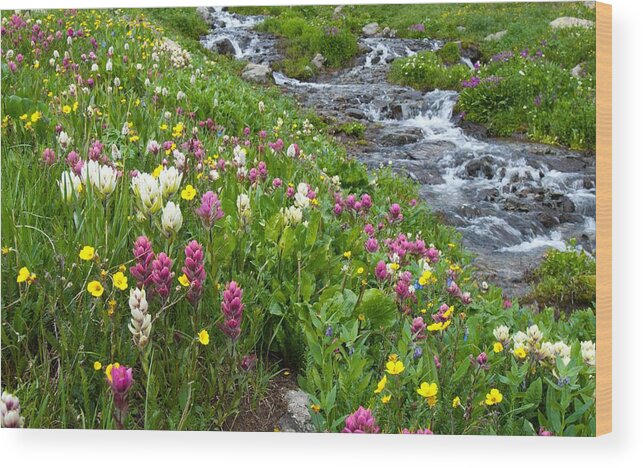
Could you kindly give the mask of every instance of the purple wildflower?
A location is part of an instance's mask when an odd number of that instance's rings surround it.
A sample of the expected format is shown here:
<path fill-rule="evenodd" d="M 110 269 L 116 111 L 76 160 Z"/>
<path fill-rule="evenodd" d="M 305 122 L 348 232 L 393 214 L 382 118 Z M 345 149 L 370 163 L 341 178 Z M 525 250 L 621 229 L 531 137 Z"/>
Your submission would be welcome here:
<path fill-rule="evenodd" d="M 211 191 L 207 191 L 202 197 L 200 207 L 196 209 L 196 213 L 202 220 L 204 227 L 210 229 L 214 226 L 215 222 L 223 217 L 224 213 L 221 208 L 221 203 L 216 194 Z"/>
<path fill-rule="evenodd" d="M 155 287 L 156 291 L 162 299 L 166 299 L 170 293 L 173 274 L 172 273 L 172 260 L 165 253 L 161 252 L 152 262 L 152 267 L 151 280 Z"/>
<path fill-rule="evenodd" d="M 345 428 L 341 431 L 344 433 L 379 433 L 380 429 L 377 425 L 371 411 L 360 406 L 357 410 L 346 418 L 345 423 Z"/>
<path fill-rule="evenodd" d="M 137 281 L 138 287 L 148 289 L 147 287 L 152 280 L 152 263 L 155 257 L 151 244 L 146 236 L 140 236 L 135 242 L 133 252 L 136 264 L 130 268 L 130 272 Z M 149 297 L 152 290 L 146 291 Z"/>
<path fill-rule="evenodd" d="M 243 315 L 243 311 L 245 306 L 242 302 L 243 294 L 243 290 L 239 287 L 235 281 L 231 281 L 227 286 L 223 294 L 223 300 L 221 303 L 221 309 L 224 316 L 224 322 L 220 326 L 223 332 L 227 335 L 234 341 L 238 338 L 241 332 L 241 323 Z"/>
<path fill-rule="evenodd" d="M 185 248 L 185 264 L 182 270 L 191 284 L 187 296 L 188 299 L 193 306 L 196 306 L 201 296 L 204 281 L 206 277 L 206 273 L 204 269 L 204 255 L 202 246 L 197 241 L 191 240 Z"/>

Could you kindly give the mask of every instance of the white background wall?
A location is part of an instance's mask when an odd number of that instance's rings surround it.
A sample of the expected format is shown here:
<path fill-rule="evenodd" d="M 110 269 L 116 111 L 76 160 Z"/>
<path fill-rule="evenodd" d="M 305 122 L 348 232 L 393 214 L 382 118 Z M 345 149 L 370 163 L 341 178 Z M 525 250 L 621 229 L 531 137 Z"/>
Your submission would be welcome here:
<path fill-rule="evenodd" d="M 0 430 L 0 464 L 4 467 L 27 466 L 109 466 L 113 468 L 172 466 L 181 468 L 196 467 L 291 466 L 306 467 L 400 467 L 419 468 L 439 466 L 506 467 L 620 467 L 639 466 L 643 457 L 643 408 L 642 269 L 643 209 L 642 203 L 643 171 L 643 102 L 641 90 L 643 86 L 643 7 L 643 2 L 631 0 L 613 0 L 614 90 L 614 187 L 613 191 L 614 317 L 614 407 L 613 434 L 595 439 L 466 437 L 353 436 L 329 435 L 136 432 L 12 430 Z M 219 5 L 243 5 L 304 3 L 305 0 L 288 1 L 278 0 L 129 0 L 2 0 L 2 8 L 107 7 L 133 7 Z M 335 4 L 341 1 L 313 0 L 317 4 Z M 383 3 L 376 1 L 350 0 L 345 3 Z M 404 0 L 395 3 L 411 3 Z"/>

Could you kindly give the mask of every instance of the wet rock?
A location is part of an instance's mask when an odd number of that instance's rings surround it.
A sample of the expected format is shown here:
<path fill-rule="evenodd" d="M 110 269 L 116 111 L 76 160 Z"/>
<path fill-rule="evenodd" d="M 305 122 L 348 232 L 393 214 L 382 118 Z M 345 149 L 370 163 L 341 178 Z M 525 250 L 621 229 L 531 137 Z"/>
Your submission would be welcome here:
<path fill-rule="evenodd" d="M 559 218 L 561 223 L 579 224 L 583 223 L 584 219 L 582 215 L 575 213 L 562 213 Z"/>
<path fill-rule="evenodd" d="M 479 193 L 480 199 L 485 200 L 483 201 L 496 202 L 500 197 L 500 191 L 496 188 L 491 188 L 493 189 L 489 189 L 481 190 Z"/>
<path fill-rule="evenodd" d="M 456 44 L 458 45 L 460 52 L 460 56 L 464 58 L 468 59 L 474 64 L 482 59 L 483 55 L 481 50 L 476 44 L 472 43 L 468 43 L 463 45 L 461 41 L 457 41 Z"/>
<path fill-rule="evenodd" d="M 466 31 L 466 27 L 459 25 L 456 29 L 460 32 L 462 32 Z"/>
<path fill-rule="evenodd" d="M 480 210 L 477 206 L 473 205 L 466 205 L 466 204 L 461 206 L 458 210 L 459 214 L 466 218 L 471 218 L 478 217 L 482 214 Z"/>
<path fill-rule="evenodd" d="M 590 28 L 594 26 L 594 22 L 589 20 L 572 17 L 559 17 L 549 23 L 550 26 L 554 29 L 560 29 L 572 27 Z"/>
<path fill-rule="evenodd" d="M 477 159 L 472 160 L 465 165 L 465 171 L 467 175 L 471 178 L 484 177 L 488 179 L 492 179 L 495 172 L 493 164 L 493 159 L 488 156 L 484 156 L 484 157 Z"/>
<path fill-rule="evenodd" d="M 242 78 L 247 79 L 245 80 L 261 83 L 270 83 L 272 75 L 272 71 L 269 66 L 264 64 L 260 64 L 248 63 L 244 69 L 242 73 Z"/>
<path fill-rule="evenodd" d="M 314 432 L 314 427 L 311 422 L 310 410 L 309 409 L 310 403 L 308 395 L 301 390 L 289 390 L 284 393 L 283 398 L 287 406 L 287 412 L 280 419 L 278 423 L 279 429 L 283 432 Z"/>
<path fill-rule="evenodd" d="M 463 131 L 466 135 L 471 136 L 477 139 L 486 139 L 488 136 L 488 130 L 484 125 L 475 123 L 467 120 L 460 120 L 458 125 Z"/>
<path fill-rule="evenodd" d="M 420 184 L 425 185 L 441 185 L 445 183 L 444 179 L 438 170 L 433 169 L 417 173 L 417 179 Z"/>
<path fill-rule="evenodd" d="M 556 217 L 548 213 L 542 212 L 537 214 L 537 218 L 540 223 L 547 229 L 550 229 L 557 225 L 559 221 Z"/>
<path fill-rule="evenodd" d="M 503 207 L 506 211 L 523 212 L 527 212 L 531 211 L 531 206 L 527 203 L 515 197 L 511 197 L 504 200 Z"/>
<path fill-rule="evenodd" d="M 212 44 L 212 49 L 216 52 L 221 55 L 236 56 L 236 50 L 233 42 L 229 38 L 225 37 Z"/>
<path fill-rule="evenodd" d="M 372 37 L 376 35 L 380 30 L 379 24 L 375 22 L 366 25 L 362 28 L 362 32 L 364 36 L 368 37 Z"/>
<path fill-rule="evenodd" d="M 386 127 L 381 130 L 378 140 L 384 146 L 401 146 L 417 142 L 423 138 L 423 131 L 419 128 L 411 128 L 413 127 L 405 128 Z"/>
<path fill-rule="evenodd" d="M 595 9 L 596 5 L 596 2 L 594 1 L 584 1 L 584 6 L 590 9 Z"/>
<path fill-rule="evenodd" d="M 311 62 L 317 69 L 321 70 L 323 67 L 326 60 L 324 56 L 320 53 L 317 53 L 314 57 Z"/>
<path fill-rule="evenodd" d="M 573 201 L 566 197 L 564 197 L 560 204 L 560 209 L 565 213 L 572 213 L 576 211 L 576 209 L 575 205 Z"/>
<path fill-rule="evenodd" d="M 484 38 L 485 41 L 490 42 L 494 41 L 498 41 L 503 38 L 506 34 L 508 30 L 503 30 L 492 34 L 490 34 Z"/>
<path fill-rule="evenodd" d="M 367 118 L 365 114 L 361 109 L 355 108 L 348 108 L 344 111 L 346 115 L 355 119 L 363 120 Z"/>
<path fill-rule="evenodd" d="M 434 142 L 422 142 L 414 146 L 409 152 L 410 158 L 414 160 L 430 160 L 440 158 L 446 153 L 453 152 L 456 146 L 453 143 L 445 141 L 436 141 Z"/>
<path fill-rule="evenodd" d="M 583 188 L 589 190 L 595 188 L 595 183 L 592 179 L 591 177 L 587 176 L 583 178 Z"/>

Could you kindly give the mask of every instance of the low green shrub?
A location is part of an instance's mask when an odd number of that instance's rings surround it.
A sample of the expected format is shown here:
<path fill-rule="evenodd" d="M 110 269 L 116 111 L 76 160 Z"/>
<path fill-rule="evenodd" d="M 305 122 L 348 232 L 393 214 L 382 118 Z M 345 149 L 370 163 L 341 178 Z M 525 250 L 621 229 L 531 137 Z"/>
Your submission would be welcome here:
<path fill-rule="evenodd" d="M 460 54 L 460 49 L 457 43 L 453 42 L 449 42 L 436 52 L 439 58 L 442 60 L 443 64 L 448 66 L 453 65 L 459 64 L 461 59 Z"/>
<path fill-rule="evenodd" d="M 517 55 L 507 52 L 495 57 L 465 84 L 459 100 L 459 109 L 466 113 L 466 118 L 487 126 L 492 134 L 500 136 L 510 136 L 515 133 L 524 133 L 536 140 L 564 145 L 576 149 L 591 149 L 595 147 L 595 108 L 594 95 L 595 85 L 593 76 L 576 78 L 568 71 L 542 57 Z"/>
<path fill-rule="evenodd" d="M 529 298 L 536 300 L 540 305 L 553 307 L 558 311 L 569 311 L 585 307 L 591 307 L 595 301 L 596 287 L 596 260 L 584 252 L 576 249 L 576 244 L 572 241 L 565 251 L 551 250 L 546 253 L 543 262 L 534 272 L 534 280 L 533 291 Z"/>
<path fill-rule="evenodd" d="M 467 66 L 460 64 L 449 66 L 445 65 L 442 60 L 435 52 L 427 51 L 412 56 L 407 58 L 399 59 L 393 62 L 389 76 L 390 80 L 396 83 L 413 87 L 425 91 L 435 89 L 460 89 L 462 81 L 468 78 L 470 72 Z"/>

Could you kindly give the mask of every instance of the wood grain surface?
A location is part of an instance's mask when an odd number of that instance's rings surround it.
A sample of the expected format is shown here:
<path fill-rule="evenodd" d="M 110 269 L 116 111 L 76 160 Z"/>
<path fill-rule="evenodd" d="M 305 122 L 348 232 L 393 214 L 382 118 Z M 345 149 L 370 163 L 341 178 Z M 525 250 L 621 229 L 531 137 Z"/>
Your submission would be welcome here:
<path fill-rule="evenodd" d="M 596 434 L 601 435 L 611 432 L 612 428 L 612 159 L 612 5 L 596 2 L 597 88 L 597 114 L 596 118 L 597 128 L 597 201 L 596 206 L 597 228 L 597 279 L 596 316 L 597 320 L 596 359 Z"/>

